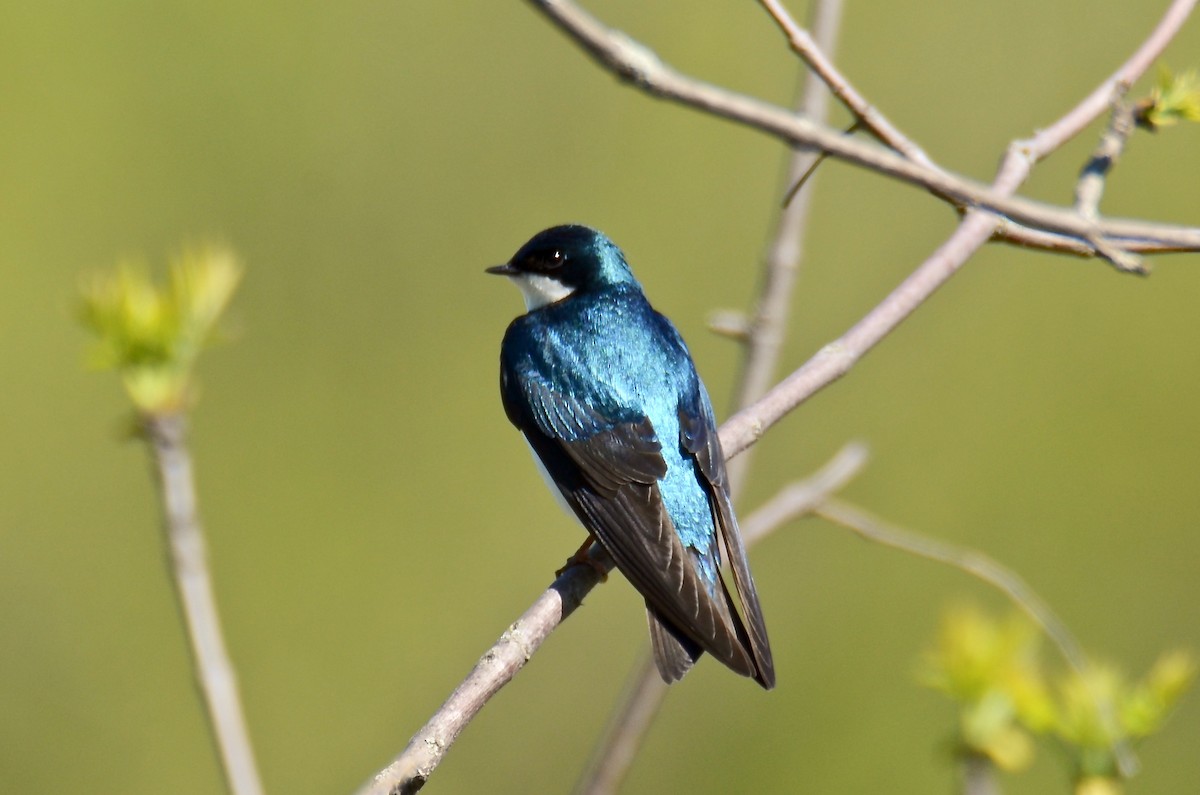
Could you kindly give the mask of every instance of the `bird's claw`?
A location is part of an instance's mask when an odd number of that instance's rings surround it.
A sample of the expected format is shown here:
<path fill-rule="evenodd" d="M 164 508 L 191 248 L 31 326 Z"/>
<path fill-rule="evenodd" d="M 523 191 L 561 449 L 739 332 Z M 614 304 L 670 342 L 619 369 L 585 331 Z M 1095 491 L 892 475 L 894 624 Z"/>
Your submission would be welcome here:
<path fill-rule="evenodd" d="M 598 574 L 600 582 L 607 582 L 608 576 L 607 568 L 588 554 L 591 547 L 595 542 L 595 538 L 589 535 L 588 539 L 580 547 L 566 562 L 563 567 L 559 568 L 555 573 L 556 577 L 560 577 L 570 568 L 577 565 L 582 565 L 591 568 Z"/>

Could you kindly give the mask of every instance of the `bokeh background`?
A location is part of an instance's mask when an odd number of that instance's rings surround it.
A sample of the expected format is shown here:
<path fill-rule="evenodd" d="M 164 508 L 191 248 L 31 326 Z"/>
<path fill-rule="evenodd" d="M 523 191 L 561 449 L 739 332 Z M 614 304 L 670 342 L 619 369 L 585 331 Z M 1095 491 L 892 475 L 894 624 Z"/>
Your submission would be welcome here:
<path fill-rule="evenodd" d="M 713 309 L 748 307 L 782 190 L 783 147 L 765 136 L 645 97 L 601 72 L 524 3 L 300 2 L 118 2 L 0 4 L 0 368 L 0 788 L 7 792 L 214 793 L 222 787 L 192 677 L 158 529 L 156 500 L 141 446 L 121 438 L 129 410 L 114 376 L 85 370 L 86 336 L 73 317 L 78 277 L 132 255 L 159 264 L 188 241 L 227 240 L 249 267 L 232 315 L 236 339 L 205 357 L 192 436 L 218 594 L 265 782 L 272 793 L 348 793 L 395 754 L 500 632 L 532 601 L 581 538 L 546 493 L 497 399 L 497 345 L 521 302 L 512 287 L 482 274 L 543 226 L 578 220 L 606 229 L 626 250 L 653 301 L 682 328 L 722 415 L 739 365 L 737 347 L 705 330 Z M 871 444 L 873 462 L 847 493 L 862 505 L 910 528 L 985 551 L 1024 574 L 1096 654 L 1140 675 L 1165 648 L 1200 648 L 1200 395 L 1200 255 L 1160 257 L 1149 280 L 1120 276 L 1105 265 L 996 246 L 987 250 L 850 374 L 795 412 L 761 443 L 743 512 L 817 466 L 851 437 Z M 961 573 L 868 545 L 813 519 L 778 532 L 751 555 L 776 648 L 780 688 L 769 694 L 707 662 L 676 687 L 629 780 L 626 792 L 947 792 L 954 780 L 946 749 L 954 711 L 913 677 L 944 606 L 966 599 L 1000 611 L 1004 602 Z M 837 61 L 874 102 L 948 167 L 988 180 L 1007 141 L 1049 123 L 1116 67 L 1153 26 L 1165 2 L 1015 0 L 1007 3 L 848 3 Z M 445 793 L 566 791 L 583 766 L 647 638 L 637 598 L 618 577 L 598 590 L 464 734 L 428 788 Z M 924 193 L 833 162 L 820 171 L 809 245 L 783 363 L 792 369 L 872 307 L 954 227 L 955 215 Z M 588 7 L 688 72 L 780 103 L 791 102 L 799 70 L 771 23 L 753 2 L 661 3 L 595 0 Z M 1109 183 L 1106 213 L 1200 223 L 1200 126 L 1137 136 Z M 1131 793 L 1193 793 L 1200 774 L 1200 700 L 1193 694 L 1144 753 Z M 1040 167 L 1027 193 L 1064 204 L 1096 130 Z M 1066 792 L 1064 772 L 1046 752 L 1012 791 Z M 1174 68 L 1200 62 L 1200 22 L 1166 53 Z"/>

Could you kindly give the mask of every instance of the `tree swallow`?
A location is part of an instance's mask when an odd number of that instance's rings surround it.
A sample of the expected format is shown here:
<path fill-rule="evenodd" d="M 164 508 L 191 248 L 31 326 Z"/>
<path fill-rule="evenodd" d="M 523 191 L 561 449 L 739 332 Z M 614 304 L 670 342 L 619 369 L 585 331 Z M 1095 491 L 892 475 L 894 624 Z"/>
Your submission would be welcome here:
<path fill-rule="evenodd" d="M 684 342 L 673 325 L 651 307 L 620 249 L 604 234 L 579 224 L 548 228 L 531 239 L 505 264 L 486 269 L 488 273 L 508 276 L 523 293 L 527 311 L 509 325 L 501 347 L 501 395 L 508 419 L 522 432 L 547 482 L 589 533 L 589 541 L 598 540 L 645 601 L 655 662 L 660 675 L 668 684 L 681 678 L 704 651 L 770 690 L 775 682 L 772 656 L 756 590 L 729 497 L 725 466 L 710 401 Z M 728 562 L 741 606 L 740 612 L 720 572 L 723 559 Z"/>

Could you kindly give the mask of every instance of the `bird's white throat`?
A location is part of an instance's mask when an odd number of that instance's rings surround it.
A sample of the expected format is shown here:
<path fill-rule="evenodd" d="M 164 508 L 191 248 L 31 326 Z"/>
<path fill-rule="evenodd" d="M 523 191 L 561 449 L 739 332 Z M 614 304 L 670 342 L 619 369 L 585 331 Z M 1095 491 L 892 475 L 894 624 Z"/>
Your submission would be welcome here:
<path fill-rule="evenodd" d="M 574 289 L 552 278 L 539 274 L 522 273 L 510 276 L 511 281 L 521 290 L 528 311 L 532 311 L 565 298 L 572 294 Z"/>

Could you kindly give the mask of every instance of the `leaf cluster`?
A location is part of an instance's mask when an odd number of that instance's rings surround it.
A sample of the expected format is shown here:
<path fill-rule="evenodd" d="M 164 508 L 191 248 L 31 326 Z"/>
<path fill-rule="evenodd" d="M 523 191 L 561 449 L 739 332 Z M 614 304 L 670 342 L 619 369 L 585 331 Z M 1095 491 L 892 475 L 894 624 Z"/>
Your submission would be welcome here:
<path fill-rule="evenodd" d="M 1158 79 L 1149 96 L 1139 101 L 1134 107 L 1134 116 L 1138 125 L 1151 131 L 1156 131 L 1163 127 L 1172 126 L 1182 121 L 1200 122 L 1200 74 L 1194 68 L 1175 76 L 1167 66 L 1160 66 Z"/>
<path fill-rule="evenodd" d="M 1024 769 L 1033 761 L 1036 737 L 1051 739 L 1067 753 L 1077 793 L 1119 793 L 1122 776 L 1115 749 L 1123 743 L 1142 740 L 1159 731 L 1197 674 L 1197 663 L 1191 655 L 1177 650 L 1163 655 L 1142 679 L 1133 681 L 1112 666 L 1094 664 L 1081 671 L 1072 670 L 1056 675 L 1048 674 L 1040 654 L 1040 636 L 1035 627 L 1018 612 L 997 620 L 972 607 L 958 607 L 946 613 L 935 644 L 923 657 L 920 675 L 922 683 L 950 697 L 959 707 L 955 746 L 960 754 L 986 758 L 1002 770 L 1012 772 Z"/>
<path fill-rule="evenodd" d="M 94 274 L 83 284 L 80 319 L 98 338 L 89 355 L 89 362 L 99 369 L 117 369 L 127 392 L 139 412 L 152 415 L 177 411 L 188 400 L 192 369 L 201 350 L 214 339 L 220 319 L 240 282 L 243 271 L 234 253 L 226 247 L 211 245 L 184 251 L 171 261 L 166 285 L 155 284 L 142 264 L 128 261 L 120 263 L 113 271 Z"/>

